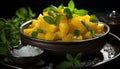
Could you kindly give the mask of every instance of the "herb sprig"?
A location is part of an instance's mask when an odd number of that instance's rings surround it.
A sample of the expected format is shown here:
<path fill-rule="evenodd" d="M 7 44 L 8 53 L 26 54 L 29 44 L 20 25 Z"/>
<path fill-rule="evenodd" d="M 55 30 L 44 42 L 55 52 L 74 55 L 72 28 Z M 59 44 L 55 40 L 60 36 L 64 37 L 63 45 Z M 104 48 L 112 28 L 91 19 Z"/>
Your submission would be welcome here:
<path fill-rule="evenodd" d="M 0 18 L 0 34 L 1 32 L 0 37 L 0 55 L 6 56 L 8 54 L 10 47 L 11 49 L 14 45 L 15 46 L 19 44 L 20 37 L 19 32 L 19 26 L 26 21 L 32 19 L 34 16 L 35 18 L 35 15 L 29 7 L 27 8 L 21 7 L 23 8 L 18 8 L 20 9 L 16 10 L 16 15 L 15 15 L 12 17 L 8 19 L 2 18 Z"/>
<path fill-rule="evenodd" d="M 77 68 L 81 69 L 81 63 L 80 58 L 82 54 L 80 53 L 79 53 L 74 57 L 70 54 L 66 54 L 66 57 L 67 61 L 65 61 L 61 62 L 58 66 L 57 64 L 57 69 L 65 69 L 70 68 L 74 69 Z"/>

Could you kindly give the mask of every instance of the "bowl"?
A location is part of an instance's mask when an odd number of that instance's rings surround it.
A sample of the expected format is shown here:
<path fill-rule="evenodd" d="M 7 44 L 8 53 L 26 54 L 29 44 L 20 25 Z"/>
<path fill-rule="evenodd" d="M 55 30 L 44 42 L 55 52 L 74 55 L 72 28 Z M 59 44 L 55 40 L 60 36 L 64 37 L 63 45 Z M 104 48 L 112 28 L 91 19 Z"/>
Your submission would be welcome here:
<path fill-rule="evenodd" d="M 99 21 L 100 19 L 100 21 L 105 23 L 109 25 L 111 29 L 110 32 L 111 32 L 119 36 L 120 36 L 120 33 L 117 32 L 120 32 L 118 29 L 120 29 L 120 13 L 116 12 L 118 11 L 112 10 L 111 12 L 104 14 L 106 15 L 100 16 Z"/>
<path fill-rule="evenodd" d="M 31 46 L 32 45 L 27 45 L 25 46 L 19 47 L 15 47 L 10 50 L 9 58 L 13 61 L 11 62 L 13 62 L 20 65 L 26 65 L 35 64 L 41 61 L 42 59 L 43 50 L 37 47 Z"/>
<path fill-rule="evenodd" d="M 109 32 L 110 29 L 108 25 L 104 23 L 103 23 L 105 26 L 105 30 L 106 30 L 104 34 L 99 37 L 94 38 L 90 39 L 83 40 L 79 41 L 69 42 L 55 41 L 43 40 L 30 37 L 23 34 L 23 29 L 27 28 L 30 24 L 31 24 L 32 20 L 28 20 L 30 21 L 27 21 L 20 26 L 20 29 L 21 41 L 23 45 L 28 45 L 26 44 L 32 45 L 37 47 L 41 47 L 40 48 L 45 50 L 45 51 L 51 55 L 58 56 L 62 56 L 62 57 L 66 55 L 68 53 L 74 55 L 72 56 L 76 55 L 76 54 L 81 52 L 82 54 L 82 56 L 87 57 L 85 56 L 93 55 L 99 52 L 100 52 L 100 51 L 106 42 L 105 38 Z"/>

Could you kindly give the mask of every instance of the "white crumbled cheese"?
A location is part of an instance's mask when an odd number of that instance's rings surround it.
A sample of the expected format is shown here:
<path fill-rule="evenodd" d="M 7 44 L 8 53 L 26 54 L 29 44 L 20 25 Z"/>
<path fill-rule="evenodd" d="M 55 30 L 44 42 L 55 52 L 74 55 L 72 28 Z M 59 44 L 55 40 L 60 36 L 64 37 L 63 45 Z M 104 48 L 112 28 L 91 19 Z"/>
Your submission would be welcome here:
<path fill-rule="evenodd" d="M 42 51 L 40 48 L 29 45 L 25 45 L 27 46 L 23 46 L 23 47 L 19 49 L 15 49 L 11 51 L 11 54 L 15 57 L 31 57 L 36 56 L 43 53 L 43 49 Z"/>

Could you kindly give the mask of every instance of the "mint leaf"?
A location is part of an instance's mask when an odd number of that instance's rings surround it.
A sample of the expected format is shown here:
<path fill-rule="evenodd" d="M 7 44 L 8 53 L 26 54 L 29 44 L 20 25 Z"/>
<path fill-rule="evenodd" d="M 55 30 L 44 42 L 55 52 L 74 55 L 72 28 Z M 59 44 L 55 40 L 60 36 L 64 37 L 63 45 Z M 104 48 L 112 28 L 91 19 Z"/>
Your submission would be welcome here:
<path fill-rule="evenodd" d="M 46 22 L 50 24 L 54 24 L 54 20 L 49 16 L 44 16 L 43 18 Z"/>
<path fill-rule="evenodd" d="M 80 16 L 83 16 L 88 14 L 88 11 L 84 9 L 80 9 L 80 10 L 75 9 L 74 12 L 76 14 Z"/>
<path fill-rule="evenodd" d="M 52 11 L 48 11 L 48 15 L 54 17 L 54 15 Z"/>
<path fill-rule="evenodd" d="M 57 12 L 58 12 L 57 9 L 58 8 L 53 5 L 51 5 L 50 8 L 52 11 Z"/>
<path fill-rule="evenodd" d="M 93 22 L 98 22 L 98 17 L 97 19 L 96 15 L 92 14 L 90 17 L 90 21 Z"/>
<path fill-rule="evenodd" d="M 70 0 L 68 4 L 68 9 L 69 7 L 70 11 L 73 11 L 75 6 L 73 0 Z"/>
<path fill-rule="evenodd" d="M 90 31 L 92 37 L 94 37 L 95 34 L 93 29 L 90 28 L 86 23 L 82 21 L 82 23 L 84 26 L 84 28 L 85 26 L 87 30 Z"/>
<path fill-rule="evenodd" d="M 79 60 L 82 54 L 80 53 L 79 53 L 75 56 L 75 60 Z"/>
<path fill-rule="evenodd" d="M 62 4 L 56 9 L 59 11 L 64 8 L 63 4 Z"/>
<path fill-rule="evenodd" d="M 94 37 L 95 35 L 95 33 L 93 29 L 90 29 L 91 36 Z"/>
<path fill-rule="evenodd" d="M 38 34 L 39 33 L 43 33 L 43 30 L 42 29 L 38 29 L 38 30 L 32 32 L 32 37 L 36 38 Z"/>
<path fill-rule="evenodd" d="M 74 30 L 74 32 L 73 32 L 75 36 L 79 36 L 80 35 L 80 31 L 78 30 Z"/>
<path fill-rule="evenodd" d="M 67 19 L 71 19 L 72 17 L 72 13 L 69 8 L 65 8 L 63 12 L 65 13 L 63 14 L 66 14 Z"/>
<path fill-rule="evenodd" d="M 39 29 L 35 32 L 39 33 L 43 33 L 43 30 L 41 29 Z"/>
<path fill-rule="evenodd" d="M 66 54 L 66 56 L 67 60 L 71 61 L 75 60 L 74 59 L 71 54 Z"/>
<path fill-rule="evenodd" d="M 35 31 L 32 32 L 32 37 L 36 38 L 38 33 Z"/>
<path fill-rule="evenodd" d="M 58 25 L 59 25 L 61 17 L 61 15 L 57 15 L 56 18 L 55 22 L 57 26 Z"/>
<path fill-rule="evenodd" d="M 23 7 L 21 8 L 20 9 L 16 11 L 16 15 L 20 18 L 22 18 L 24 21 L 26 14 L 27 16 L 28 11 Z"/>
<path fill-rule="evenodd" d="M 81 62 L 79 60 L 75 60 L 74 64 L 76 68 L 80 68 L 81 66 Z"/>
<path fill-rule="evenodd" d="M 85 28 L 86 26 L 87 31 L 88 30 L 89 32 L 90 28 L 85 22 L 81 21 L 81 23 L 82 23 Z"/>
<path fill-rule="evenodd" d="M 48 8 L 43 9 L 43 12 L 50 11 L 50 7 L 46 7 Z"/>

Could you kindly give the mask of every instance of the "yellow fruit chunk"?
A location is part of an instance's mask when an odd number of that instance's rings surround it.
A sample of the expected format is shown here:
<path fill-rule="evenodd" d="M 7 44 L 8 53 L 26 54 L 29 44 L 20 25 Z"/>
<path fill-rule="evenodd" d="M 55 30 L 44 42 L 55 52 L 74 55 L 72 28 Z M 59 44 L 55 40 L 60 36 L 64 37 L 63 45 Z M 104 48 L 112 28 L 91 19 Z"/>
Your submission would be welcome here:
<path fill-rule="evenodd" d="M 43 33 L 38 33 L 37 38 L 40 39 L 45 39 L 45 34 Z"/>
<path fill-rule="evenodd" d="M 48 30 L 46 31 L 52 32 L 56 32 L 58 29 L 58 27 L 54 25 L 49 25 Z"/>
<path fill-rule="evenodd" d="M 62 37 L 65 36 L 66 36 L 66 35 L 69 31 L 69 27 L 68 23 L 60 23 L 59 26 L 60 33 Z"/>
<path fill-rule="evenodd" d="M 47 32 L 45 36 L 45 40 L 54 40 L 55 34 L 50 32 Z"/>
<path fill-rule="evenodd" d="M 100 22 L 97 26 L 97 34 L 104 33 L 104 24 L 100 24 Z"/>
<path fill-rule="evenodd" d="M 33 30 L 33 28 L 27 28 L 29 29 L 24 29 L 23 32 L 25 35 L 30 36 L 31 36 L 31 34 Z"/>
<path fill-rule="evenodd" d="M 62 41 L 66 42 L 74 40 L 73 39 L 71 34 L 68 34 L 68 35 L 62 38 Z"/>
<path fill-rule="evenodd" d="M 92 38 L 92 36 L 89 30 L 84 36 L 85 40 L 86 39 Z"/>
<path fill-rule="evenodd" d="M 82 34 L 83 34 L 87 32 L 87 30 L 85 26 L 81 23 L 81 18 L 79 17 L 73 17 L 71 20 L 71 25 L 75 28 L 81 31 L 79 32 Z"/>

